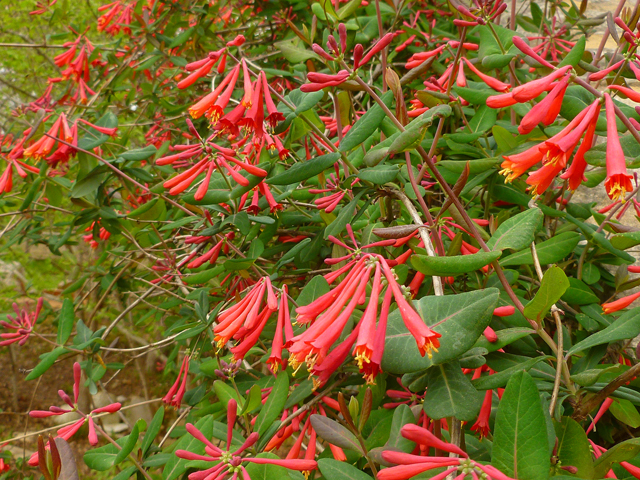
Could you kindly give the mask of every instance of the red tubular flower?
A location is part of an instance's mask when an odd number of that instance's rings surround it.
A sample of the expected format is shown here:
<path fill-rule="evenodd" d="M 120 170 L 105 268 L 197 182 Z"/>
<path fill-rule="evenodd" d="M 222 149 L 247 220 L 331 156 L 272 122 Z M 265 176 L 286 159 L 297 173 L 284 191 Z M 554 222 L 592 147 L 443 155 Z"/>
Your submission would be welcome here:
<path fill-rule="evenodd" d="M 578 150 L 574 156 L 573 160 L 569 168 L 561 176 L 562 179 L 568 180 L 570 190 L 575 191 L 582 182 L 587 180 L 584 175 L 587 165 L 586 161 L 584 157 L 587 151 L 591 148 L 593 144 L 598 117 L 600 110 L 600 103 L 598 103 L 596 111 L 592 120 L 587 129 L 583 140 Z"/>
<path fill-rule="evenodd" d="M 363 66 L 368 63 L 373 56 L 380 52 L 389 45 L 395 36 L 395 34 L 391 32 L 386 34 L 377 42 L 371 48 L 358 63 L 357 67 L 354 64 L 354 68 L 359 68 L 359 67 Z"/>
<path fill-rule="evenodd" d="M 389 307 L 391 302 L 392 294 L 391 290 L 387 288 L 384 298 L 378 322 L 378 326 L 376 329 L 376 324 L 378 303 L 381 287 L 381 269 L 379 264 L 376 264 L 373 284 L 369 302 L 361 319 L 359 332 L 353 354 L 360 370 L 368 384 L 373 384 L 376 376 L 381 371 L 380 366 L 384 350 L 384 344 L 386 332 Z"/>
<path fill-rule="evenodd" d="M 405 69 L 412 69 L 417 67 L 423 63 L 430 58 L 438 55 L 448 46 L 444 44 L 432 50 L 424 52 L 420 52 L 412 55 L 407 61 L 405 65 Z"/>
<path fill-rule="evenodd" d="M 391 270 L 384 259 L 381 263 L 387 280 L 391 288 L 397 305 L 405 325 L 416 341 L 417 345 L 422 356 L 426 354 L 430 359 L 432 356 L 432 351 L 437 351 L 440 345 L 438 339 L 442 335 L 429 328 L 405 298 L 400 289 Z"/>
<path fill-rule="evenodd" d="M 219 119 L 231 96 L 235 87 L 236 82 L 239 75 L 240 67 L 239 64 L 234 67 L 213 92 L 205 96 L 189 108 L 189 112 L 192 118 L 198 118 L 205 114 L 213 123 Z"/>
<path fill-rule="evenodd" d="M 163 399 L 163 402 L 168 405 L 178 408 L 181 406 L 182 401 L 186 388 L 190 357 L 189 355 L 185 355 L 182 362 L 177 378 L 173 385 Z"/>
<path fill-rule="evenodd" d="M 350 74 L 346 70 L 342 70 L 334 75 L 324 74 L 313 72 L 308 72 L 307 79 L 312 83 L 305 84 L 300 87 L 300 90 L 306 93 L 310 92 L 314 92 L 330 86 L 336 86 L 342 84 L 349 78 Z"/>
<path fill-rule="evenodd" d="M 12 333 L 4 333 L 0 334 L 0 339 L 5 339 L 0 342 L 0 347 L 9 345 L 18 341 L 20 346 L 24 345 L 28 339 L 36 322 L 42 308 L 43 302 L 43 298 L 39 298 L 37 302 L 35 312 L 29 313 L 26 309 L 20 310 L 17 304 L 13 303 L 13 308 L 16 314 L 15 319 L 12 315 L 7 315 L 7 321 L 0 321 L 0 325 L 6 329 L 16 330 Z"/>
<path fill-rule="evenodd" d="M 618 85 L 609 85 L 607 88 L 618 91 L 622 93 L 628 98 L 635 102 L 640 103 L 640 92 L 636 92 L 636 91 L 630 88 L 625 87 Z"/>
<path fill-rule="evenodd" d="M 504 92 L 508 91 L 511 87 L 510 85 L 505 83 L 501 82 L 493 77 L 484 74 L 477 69 L 466 57 L 462 57 L 462 59 L 465 63 L 469 69 L 470 69 L 486 84 L 495 90 L 499 91 Z"/>
<path fill-rule="evenodd" d="M 490 430 L 489 425 L 489 420 L 491 412 L 492 405 L 493 391 L 488 389 L 485 393 L 485 397 L 478 417 L 476 421 L 471 428 L 471 430 L 477 432 L 481 440 L 489 434 Z"/>
<path fill-rule="evenodd" d="M 241 62 L 243 73 L 244 95 L 242 99 L 241 103 L 245 108 L 249 108 L 252 106 L 252 102 L 253 90 L 249 72 L 244 57 Z"/>
<path fill-rule="evenodd" d="M 266 118 L 266 122 L 274 129 L 278 123 L 285 120 L 284 115 L 278 111 L 272 99 L 270 92 L 269 85 L 266 78 L 266 74 L 263 72 L 261 72 L 262 80 L 262 88 L 264 92 L 264 100 L 267 110 L 268 115 Z"/>
<path fill-rule="evenodd" d="M 276 327 L 276 331 L 272 345 L 271 354 L 267 360 L 267 364 L 275 375 L 280 367 L 286 368 L 286 360 L 282 360 L 282 351 L 284 344 L 289 342 L 293 337 L 293 331 L 290 319 L 290 315 L 288 301 L 288 288 L 286 284 L 283 286 L 278 309 L 278 318 Z M 283 340 L 283 332 L 284 334 L 284 343 Z"/>
<path fill-rule="evenodd" d="M 507 176 L 505 182 L 511 182 L 546 157 L 548 166 L 539 170 L 536 175 L 528 183 L 536 188 L 535 192 L 540 193 L 546 189 L 555 176 L 566 164 L 567 156 L 572 150 L 570 140 L 575 145 L 589 123 L 581 123 L 587 114 L 594 115 L 594 111 L 590 110 L 592 106 L 584 110 L 578 115 L 560 132 L 542 144 L 536 145 L 521 153 L 502 157 L 504 158 L 500 174 Z M 569 135 L 569 140 L 562 142 L 560 141 Z"/>
<path fill-rule="evenodd" d="M 531 185 L 530 189 L 534 195 L 538 195 L 544 192 L 554 180 L 556 176 L 566 165 L 569 157 L 572 153 L 580 140 L 584 132 L 588 129 L 590 125 L 597 122 L 597 114 L 599 111 L 599 101 L 596 100 L 593 104 L 572 120 L 569 125 L 558 134 L 540 145 L 540 151 L 545 155 L 543 159 L 543 167 L 536 171 L 531 173 L 527 179 L 527 184 Z M 580 169 L 580 164 L 576 167 Z"/>
<path fill-rule="evenodd" d="M 625 61 L 624 59 L 623 59 L 608 67 L 598 72 L 593 73 L 589 74 L 588 79 L 590 81 L 595 81 L 600 80 L 606 76 L 611 72 L 620 68 Z"/>
<path fill-rule="evenodd" d="M 640 292 L 621 298 L 615 301 L 602 304 L 603 312 L 605 314 L 610 314 L 618 311 L 623 309 L 627 307 L 637 299 L 640 298 Z"/>
<path fill-rule="evenodd" d="M 404 438 L 429 447 L 457 454 L 464 458 L 468 457 L 468 454 L 455 445 L 446 442 L 439 439 L 428 430 L 422 427 L 412 424 L 407 424 L 401 428 L 401 434 Z"/>
<path fill-rule="evenodd" d="M 547 126 L 553 123 L 560 111 L 564 95 L 568 86 L 569 78 L 565 77 L 560 80 L 546 97 L 529 111 L 523 118 L 518 128 L 519 134 L 525 134 L 530 133 L 540 122 Z"/>
<path fill-rule="evenodd" d="M 520 37 L 514 36 L 512 39 L 513 43 L 519 50 L 533 58 L 543 65 L 553 69 L 555 67 L 539 55 Z"/>
<path fill-rule="evenodd" d="M 183 89 L 189 87 L 194 83 L 200 78 L 208 74 L 219 58 L 219 54 L 213 58 L 211 57 L 211 53 L 219 53 L 217 52 L 211 52 L 209 57 L 207 57 L 203 63 L 199 65 L 199 68 L 194 71 L 189 75 L 176 84 L 179 89 Z M 189 65 L 187 65 L 188 70 Z"/>
<path fill-rule="evenodd" d="M 597 423 L 610 407 L 613 402 L 613 398 L 609 397 L 604 400 L 604 401 L 600 407 L 596 415 L 593 419 L 590 425 L 586 431 L 587 434 L 594 429 Z"/>
<path fill-rule="evenodd" d="M 264 277 L 255 284 L 241 301 L 221 312 L 216 320 L 218 324 L 214 327 L 215 339 L 220 349 L 232 338 L 240 342 L 231 349 L 236 361 L 243 358 L 248 350 L 256 343 L 270 315 L 278 309 L 278 300 L 268 277 Z M 264 298 L 266 293 L 266 304 Z"/>
<path fill-rule="evenodd" d="M 610 199 L 615 200 L 623 200 L 626 193 L 633 189 L 631 181 L 632 176 L 627 174 L 625 157 L 619 140 L 616 123 L 616 116 L 613 102 L 608 93 L 604 94 L 606 108 L 607 130 L 607 140 L 606 157 L 607 177 L 605 181 L 605 188 Z"/>
<path fill-rule="evenodd" d="M 520 103 L 526 102 L 535 98 L 548 89 L 552 84 L 556 80 L 567 74 L 571 70 L 572 66 L 568 65 L 561 68 L 542 78 L 527 83 L 513 89 L 512 93 L 513 99 Z"/>

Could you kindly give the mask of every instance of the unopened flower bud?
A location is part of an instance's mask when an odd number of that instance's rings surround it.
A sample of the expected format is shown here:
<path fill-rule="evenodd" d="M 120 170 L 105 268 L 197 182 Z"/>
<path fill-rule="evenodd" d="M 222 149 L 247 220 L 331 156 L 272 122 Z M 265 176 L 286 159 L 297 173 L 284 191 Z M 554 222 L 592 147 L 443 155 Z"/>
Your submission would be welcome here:
<path fill-rule="evenodd" d="M 561 466 L 560 468 L 571 473 L 572 474 L 576 474 L 578 470 L 577 467 L 573 466 Z"/>
<path fill-rule="evenodd" d="M 356 44 L 353 51 L 354 61 L 354 69 L 358 69 L 364 51 L 364 47 L 360 44 Z"/>
<path fill-rule="evenodd" d="M 342 55 L 346 52 L 347 44 L 347 34 L 346 27 L 344 23 L 340 23 L 338 28 L 340 41 L 341 51 Z"/>
<path fill-rule="evenodd" d="M 398 99 L 398 96 L 402 97 L 402 89 L 399 76 L 397 74 L 393 69 L 387 67 L 385 74 L 385 79 L 389 87 Z"/>
<path fill-rule="evenodd" d="M 340 53 L 338 45 L 336 40 L 334 36 L 333 35 L 329 35 L 327 43 L 327 46 L 329 50 L 334 52 L 335 55 L 339 55 Z"/>

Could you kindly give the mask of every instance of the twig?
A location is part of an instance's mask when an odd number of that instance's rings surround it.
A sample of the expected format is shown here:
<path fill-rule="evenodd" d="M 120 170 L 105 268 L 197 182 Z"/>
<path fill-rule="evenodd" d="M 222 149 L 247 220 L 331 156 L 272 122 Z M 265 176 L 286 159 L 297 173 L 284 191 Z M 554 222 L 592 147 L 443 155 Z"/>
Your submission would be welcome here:
<path fill-rule="evenodd" d="M 423 242 L 428 255 L 435 258 L 437 255 L 435 251 L 428 232 L 429 232 L 428 228 L 424 226 L 424 224 L 419 214 L 411 201 L 403 192 L 394 189 L 392 192 L 403 204 L 407 209 L 411 217 L 416 225 L 419 225 L 418 231 Z M 432 276 L 435 296 L 442 296 L 444 293 L 441 278 L 437 276 Z"/>

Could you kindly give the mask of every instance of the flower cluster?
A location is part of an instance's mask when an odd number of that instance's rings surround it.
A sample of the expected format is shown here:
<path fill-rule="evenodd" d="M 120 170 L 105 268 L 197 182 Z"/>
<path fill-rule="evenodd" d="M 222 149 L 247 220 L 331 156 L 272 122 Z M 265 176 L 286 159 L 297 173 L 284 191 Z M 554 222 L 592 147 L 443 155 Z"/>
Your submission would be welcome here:
<path fill-rule="evenodd" d="M 94 415 L 101 413 L 115 413 L 119 411 L 121 407 L 121 403 L 114 403 L 91 410 L 88 414 L 83 413 L 78 406 L 78 400 L 80 392 L 80 385 L 82 370 L 79 363 L 75 362 L 73 366 L 74 381 L 73 388 L 73 399 L 66 393 L 62 390 L 58 391 L 59 396 L 71 409 L 62 408 L 55 406 L 51 406 L 48 411 L 31 410 L 28 414 L 33 418 L 43 418 L 62 415 L 73 412 L 78 414 L 82 417 L 72 424 L 61 428 L 57 432 L 57 436 L 65 440 L 69 440 L 87 422 L 89 428 L 88 437 L 90 444 L 94 446 L 98 444 L 98 436 L 94 419 Z M 38 452 L 35 452 L 30 458 L 28 464 L 34 466 L 38 464 Z"/>
<path fill-rule="evenodd" d="M 237 401 L 230 399 L 227 406 L 227 430 L 226 449 L 221 448 L 213 443 L 199 430 L 193 424 L 187 423 L 186 428 L 188 433 L 196 439 L 205 445 L 205 455 L 196 454 L 186 450 L 177 450 L 176 455 L 180 458 L 190 460 L 202 460 L 208 462 L 213 462 L 217 464 L 207 469 L 189 474 L 189 480 L 217 479 L 222 480 L 231 475 L 235 480 L 240 474 L 246 479 L 250 478 L 245 466 L 245 463 L 278 465 L 292 470 L 303 471 L 312 471 L 318 466 L 314 459 L 277 459 L 245 456 L 248 449 L 258 441 L 259 436 L 257 432 L 251 433 L 244 442 L 236 448 L 232 448 L 234 430 L 233 429 L 237 419 Z"/>
<path fill-rule="evenodd" d="M 12 304 L 15 314 L 15 319 L 12 315 L 7 315 L 7 321 L 0 321 L 0 324 L 3 328 L 16 331 L 9 333 L 0 333 L 0 347 L 9 345 L 17 342 L 21 346 L 25 344 L 33 330 L 43 306 L 43 298 L 39 298 L 37 302 L 35 311 L 30 313 L 25 309 L 20 309 L 16 303 Z"/>

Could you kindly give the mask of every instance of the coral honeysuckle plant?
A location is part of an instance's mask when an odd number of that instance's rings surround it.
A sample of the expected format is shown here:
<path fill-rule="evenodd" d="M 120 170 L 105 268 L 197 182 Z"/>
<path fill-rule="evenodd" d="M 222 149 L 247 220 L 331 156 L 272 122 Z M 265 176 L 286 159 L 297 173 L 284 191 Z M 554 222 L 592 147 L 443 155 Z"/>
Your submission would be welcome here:
<path fill-rule="evenodd" d="M 633 250 L 640 242 L 640 185 L 634 170 L 640 163 L 640 10 L 621 1 L 613 14 L 592 15 L 590 2 L 474 0 L 126 0 L 104 1 L 26 0 L 0 11 L 2 122 L 0 126 L 0 249 L 5 254 L 40 245 L 50 258 L 64 260 L 64 283 L 51 289 L 23 282 L 21 295 L 6 294 L 7 313 L 0 323 L 0 358 L 6 371 L 2 397 L 15 400 L 0 415 L 0 478 L 74 479 L 77 457 L 82 478 L 189 480 L 327 479 L 387 480 L 422 479 L 518 480 L 640 478 L 640 365 L 636 339 L 640 333 L 640 276 Z M 113 386 L 119 376 L 143 388 L 146 399 L 131 404 Z M 145 420 L 127 416 L 140 402 L 156 412 Z M 59 396 L 17 395 L 41 384 Z M 141 356 L 157 361 L 157 371 L 144 371 Z"/>

